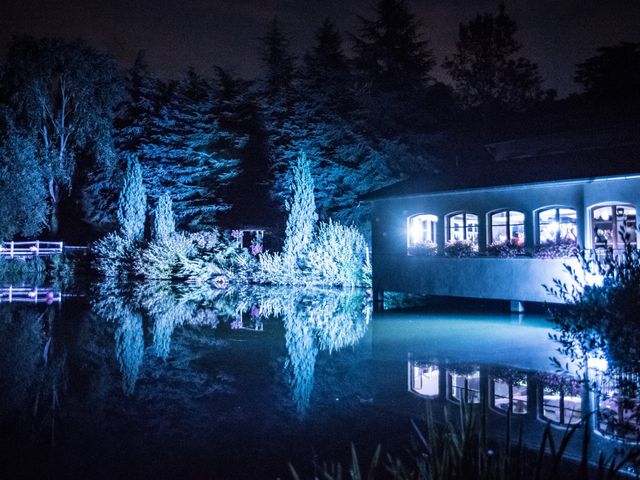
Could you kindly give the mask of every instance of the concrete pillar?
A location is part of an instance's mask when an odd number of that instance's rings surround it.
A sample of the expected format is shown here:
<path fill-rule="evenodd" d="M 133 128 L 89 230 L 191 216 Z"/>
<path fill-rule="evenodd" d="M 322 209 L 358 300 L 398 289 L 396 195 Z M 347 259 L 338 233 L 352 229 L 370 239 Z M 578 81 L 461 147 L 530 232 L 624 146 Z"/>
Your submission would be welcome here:
<path fill-rule="evenodd" d="M 515 300 L 511 300 L 510 303 L 510 309 L 511 313 L 524 313 L 524 310 L 525 311 L 523 302 Z"/>

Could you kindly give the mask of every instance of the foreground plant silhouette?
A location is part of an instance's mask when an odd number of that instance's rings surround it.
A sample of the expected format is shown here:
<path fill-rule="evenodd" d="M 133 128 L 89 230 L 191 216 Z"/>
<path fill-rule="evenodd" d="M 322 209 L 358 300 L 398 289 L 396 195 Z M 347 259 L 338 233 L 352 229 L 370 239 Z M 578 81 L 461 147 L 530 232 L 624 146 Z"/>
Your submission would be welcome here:
<path fill-rule="evenodd" d="M 537 451 L 526 448 L 521 427 L 516 441 L 512 444 L 511 435 L 511 415 L 507 414 L 505 438 L 500 441 L 489 439 L 486 428 L 486 411 L 462 402 L 456 413 L 445 407 L 445 419 L 443 423 L 435 422 L 427 403 L 426 426 L 422 430 L 412 419 L 412 425 L 416 440 L 407 461 L 388 453 L 382 460 L 381 446 L 377 447 L 366 470 L 361 469 L 355 446 L 351 447 L 351 463 L 345 467 L 337 463 L 314 464 L 314 478 L 328 480 L 394 479 L 399 480 L 560 480 L 568 479 L 601 480 L 618 478 L 625 467 L 637 468 L 640 457 L 640 449 L 633 449 L 625 454 L 614 453 L 608 456 L 601 452 L 595 465 L 589 463 L 590 430 L 589 426 L 590 416 L 583 418 L 581 422 L 567 427 L 559 441 L 555 437 L 549 422 L 545 428 Z M 578 464 L 568 459 L 567 448 L 577 432 L 584 427 L 585 433 L 582 438 L 581 457 Z M 289 465 L 294 480 L 302 479 L 294 467 Z"/>

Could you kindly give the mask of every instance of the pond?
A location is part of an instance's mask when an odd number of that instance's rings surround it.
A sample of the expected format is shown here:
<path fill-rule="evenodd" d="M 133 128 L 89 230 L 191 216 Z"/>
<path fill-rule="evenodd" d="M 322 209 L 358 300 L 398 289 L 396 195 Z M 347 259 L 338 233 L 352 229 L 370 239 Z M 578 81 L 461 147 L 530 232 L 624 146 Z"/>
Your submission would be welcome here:
<path fill-rule="evenodd" d="M 421 421 L 427 404 L 437 416 L 463 402 L 487 405 L 491 432 L 498 436 L 505 434 L 507 409 L 512 412 L 514 430 L 522 423 L 529 444 L 536 449 L 547 421 L 561 429 L 578 421 L 583 413 L 599 405 L 594 450 L 620 447 L 620 440 L 637 440 L 636 424 L 613 389 L 595 398 L 570 376 L 558 376 L 549 357 L 558 356 L 556 344 L 548 337 L 552 327 L 543 316 L 461 311 L 453 307 L 373 313 L 364 291 L 279 288 L 218 289 L 203 285 L 156 283 L 121 285 L 106 282 L 72 295 L 41 288 L 37 295 L 22 285 L 22 296 L 0 296 L 0 420 L 2 464 L 17 475 L 59 478 L 290 478 L 289 463 L 305 476 L 311 475 L 314 461 L 348 461 L 352 442 L 366 460 L 379 444 L 388 452 L 403 452 L 412 438 L 412 420 Z"/>

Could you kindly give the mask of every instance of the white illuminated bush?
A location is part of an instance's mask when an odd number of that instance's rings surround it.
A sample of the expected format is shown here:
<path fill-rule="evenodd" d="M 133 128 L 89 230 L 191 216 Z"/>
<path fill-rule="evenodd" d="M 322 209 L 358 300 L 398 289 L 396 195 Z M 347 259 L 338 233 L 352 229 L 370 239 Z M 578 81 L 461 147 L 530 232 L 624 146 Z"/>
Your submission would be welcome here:
<path fill-rule="evenodd" d="M 313 236 L 313 242 L 307 258 L 308 273 L 315 283 L 339 286 L 363 286 L 363 268 L 366 256 L 366 243 L 363 236 L 356 228 L 343 225 L 330 221 L 326 223 L 321 223 Z"/>

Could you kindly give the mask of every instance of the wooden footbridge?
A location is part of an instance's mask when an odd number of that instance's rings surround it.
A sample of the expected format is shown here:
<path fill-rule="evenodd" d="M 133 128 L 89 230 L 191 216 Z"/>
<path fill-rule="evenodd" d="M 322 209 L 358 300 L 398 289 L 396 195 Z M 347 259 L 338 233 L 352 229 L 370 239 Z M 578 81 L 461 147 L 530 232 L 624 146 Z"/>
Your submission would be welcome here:
<path fill-rule="evenodd" d="M 34 240 L 36 241 L 23 241 L 17 242 L 13 241 L 7 242 L 0 242 L 0 258 L 20 258 L 40 256 L 48 256 L 61 254 L 66 250 L 83 250 L 87 247 L 67 246 L 61 242 L 57 242 Z"/>

